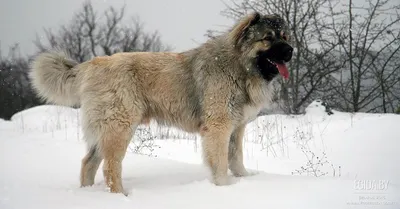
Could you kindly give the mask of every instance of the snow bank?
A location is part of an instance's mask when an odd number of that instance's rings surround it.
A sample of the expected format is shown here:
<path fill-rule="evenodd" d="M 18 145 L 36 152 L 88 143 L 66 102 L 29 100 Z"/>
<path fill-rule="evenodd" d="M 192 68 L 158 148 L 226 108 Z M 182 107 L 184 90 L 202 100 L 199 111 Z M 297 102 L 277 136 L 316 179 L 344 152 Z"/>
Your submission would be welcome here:
<path fill-rule="evenodd" d="M 22 138 L 0 140 L 0 166 L 3 170 L 0 174 L 0 208 L 4 209 L 19 208 L 44 209 L 57 208 L 61 209 L 80 208 L 92 209 L 97 208 L 138 208 L 145 209 L 208 208 L 212 209 L 227 208 L 239 209 L 248 208 L 269 208 L 280 209 L 284 208 L 313 209 L 365 208 L 365 204 L 371 204 L 376 208 L 394 208 L 398 206 L 400 189 L 390 183 L 381 195 L 365 193 L 357 187 L 358 183 L 352 179 L 307 177 L 301 176 L 277 175 L 261 172 L 257 175 L 245 178 L 239 178 L 237 183 L 228 187 L 217 187 L 210 183 L 207 170 L 203 166 L 177 162 L 169 160 L 146 157 L 128 153 L 123 163 L 123 181 L 125 188 L 129 193 L 128 197 L 108 193 L 105 187 L 100 168 L 97 174 L 94 186 L 86 188 L 79 188 L 79 171 L 81 158 L 84 154 L 84 149 L 81 143 L 62 140 L 47 139 L 40 136 L 28 135 Z M 386 200 L 364 200 L 360 197 L 374 197 L 381 196 Z"/>
<path fill-rule="evenodd" d="M 79 110 L 67 107 L 61 106 L 45 105 L 37 106 L 17 113 L 12 116 L 11 120 L 14 124 L 16 129 L 25 132 L 42 132 L 46 133 L 64 129 L 75 128 L 80 125 L 79 116 Z"/>
<path fill-rule="evenodd" d="M 208 181 L 208 173 L 202 165 L 201 150 L 201 143 L 199 139 L 172 128 L 172 134 L 182 139 L 157 139 L 153 143 L 161 148 L 151 150 L 156 158 L 151 158 L 134 154 L 129 151 L 124 162 L 123 181 L 131 195 L 127 197 L 107 193 L 100 169 L 96 178 L 96 185 L 90 188 L 79 188 L 78 182 L 81 158 L 85 155 L 85 146 L 81 138 L 79 119 L 79 110 L 55 106 L 39 106 L 19 113 L 13 116 L 11 121 L 0 121 L 0 208 L 188 208 L 242 208 L 246 207 L 259 208 L 366 208 L 368 204 L 372 208 L 400 208 L 400 168 L 398 164 L 400 143 L 400 116 L 392 114 L 372 114 L 360 113 L 352 114 L 335 111 L 329 116 L 320 102 L 313 102 L 306 110 L 305 115 L 274 115 L 262 116 L 248 125 L 245 136 L 244 153 L 245 166 L 252 170 L 259 171 L 258 175 L 239 179 L 238 183 L 229 187 L 215 187 Z M 154 135 L 160 129 L 152 123 L 150 130 Z"/>
<path fill-rule="evenodd" d="M 0 118 L 0 130 L 4 130 L 8 131 L 12 129 L 13 125 L 10 121 L 7 121 Z"/>

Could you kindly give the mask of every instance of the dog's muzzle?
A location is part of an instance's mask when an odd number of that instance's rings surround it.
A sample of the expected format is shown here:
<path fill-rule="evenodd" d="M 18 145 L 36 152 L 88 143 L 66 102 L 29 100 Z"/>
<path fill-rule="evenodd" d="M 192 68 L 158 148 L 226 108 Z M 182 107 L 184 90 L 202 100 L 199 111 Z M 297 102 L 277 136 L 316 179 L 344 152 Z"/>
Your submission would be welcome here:
<path fill-rule="evenodd" d="M 291 60 L 293 52 L 293 48 L 290 45 L 286 44 L 282 47 L 282 52 L 283 58 L 282 60 L 286 61 L 284 62 L 289 62 Z"/>
<path fill-rule="evenodd" d="M 291 60 L 293 52 L 293 48 L 288 44 L 287 43 L 282 41 L 283 42 L 278 42 L 272 45 L 271 49 L 270 51 L 274 53 L 274 57 L 276 61 L 281 61 L 288 62 Z"/>

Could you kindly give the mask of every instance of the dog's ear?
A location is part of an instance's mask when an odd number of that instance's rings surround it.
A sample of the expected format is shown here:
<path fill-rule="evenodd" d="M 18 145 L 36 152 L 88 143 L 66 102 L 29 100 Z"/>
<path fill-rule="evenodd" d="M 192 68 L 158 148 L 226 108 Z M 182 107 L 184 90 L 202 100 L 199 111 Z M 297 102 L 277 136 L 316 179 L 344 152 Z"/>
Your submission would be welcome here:
<path fill-rule="evenodd" d="M 240 43 L 244 36 L 251 26 L 255 24 L 260 20 L 261 16 L 258 12 L 255 12 L 241 19 L 238 24 L 235 25 L 231 31 L 229 35 L 230 39 L 235 46 L 236 46 Z"/>

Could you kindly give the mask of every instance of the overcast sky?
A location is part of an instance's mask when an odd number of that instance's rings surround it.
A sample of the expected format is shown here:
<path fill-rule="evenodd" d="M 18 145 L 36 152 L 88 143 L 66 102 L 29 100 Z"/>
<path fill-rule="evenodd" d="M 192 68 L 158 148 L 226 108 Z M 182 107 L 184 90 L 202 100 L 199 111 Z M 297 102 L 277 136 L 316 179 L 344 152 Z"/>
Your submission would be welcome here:
<path fill-rule="evenodd" d="M 226 18 L 221 16 L 220 13 L 224 8 L 223 0 L 92 0 L 92 4 L 97 11 L 102 11 L 106 8 L 111 5 L 118 7 L 126 3 L 126 17 L 136 15 L 138 15 L 145 25 L 145 29 L 152 31 L 158 30 L 162 36 L 162 40 L 171 45 L 175 51 L 182 51 L 196 46 L 206 40 L 204 35 L 208 29 L 224 29 L 232 23 L 232 20 Z M 43 34 L 43 28 L 52 28 L 56 29 L 61 24 L 67 23 L 71 18 L 74 12 L 78 11 L 85 0 L 0 0 L 0 38 L 3 55 L 8 51 L 9 46 L 15 43 L 19 43 L 21 47 L 21 53 L 26 54 L 34 53 L 35 48 L 31 41 L 35 39 L 35 33 Z"/>

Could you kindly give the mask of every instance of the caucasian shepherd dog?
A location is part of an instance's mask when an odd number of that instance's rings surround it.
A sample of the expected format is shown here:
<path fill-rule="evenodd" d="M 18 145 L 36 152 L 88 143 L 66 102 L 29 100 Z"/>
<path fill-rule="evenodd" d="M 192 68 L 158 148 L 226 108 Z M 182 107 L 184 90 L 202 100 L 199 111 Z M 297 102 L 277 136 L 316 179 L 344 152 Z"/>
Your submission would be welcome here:
<path fill-rule="evenodd" d="M 82 161 L 80 181 L 82 187 L 94 184 L 95 175 L 100 163 L 104 159 L 103 172 L 106 184 L 112 193 L 124 193 L 121 176 L 122 162 L 128 146 L 137 126 L 152 120 L 162 124 L 179 128 L 187 132 L 201 134 L 204 162 L 210 168 L 213 184 L 218 185 L 229 185 L 235 181 L 228 174 L 228 168 L 236 177 L 249 175 L 243 164 L 242 142 L 246 124 L 257 116 L 261 109 L 267 105 L 271 97 L 273 81 L 280 76 L 287 79 L 289 74 L 285 63 L 291 60 L 293 48 L 288 44 L 288 29 L 283 19 L 277 15 L 264 15 L 254 13 L 243 18 L 226 33 L 211 39 L 198 47 L 181 53 L 145 52 L 117 53 L 111 56 L 96 57 L 83 63 L 77 63 L 61 53 L 53 52 L 42 53 L 34 60 L 30 73 L 31 82 L 38 95 L 50 103 L 69 106 L 80 106 L 81 110 L 84 135 L 89 150 Z"/>

